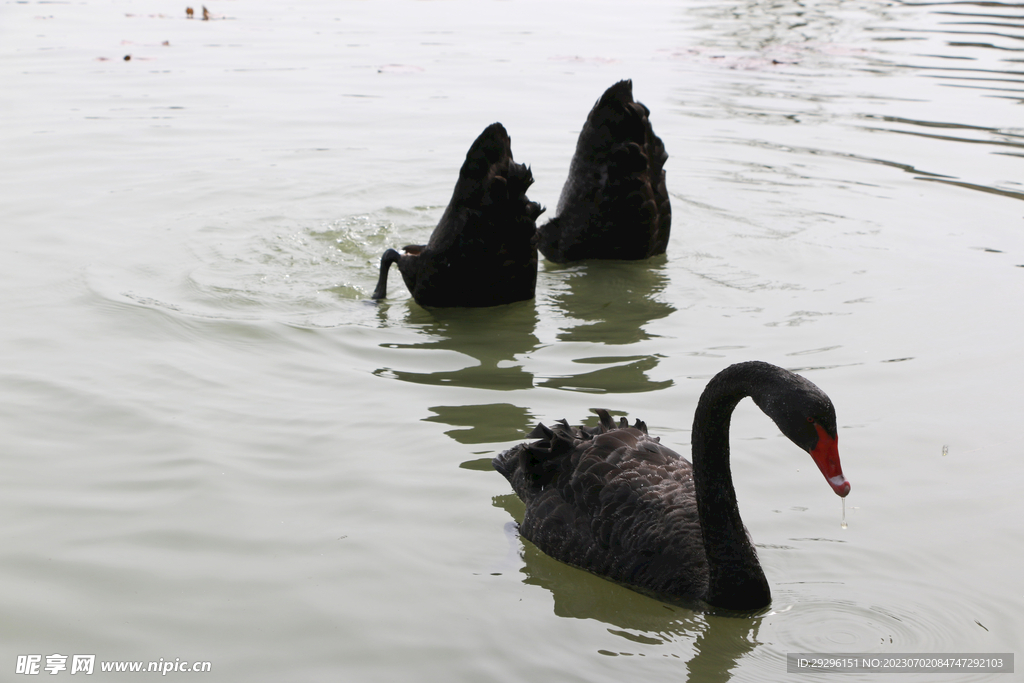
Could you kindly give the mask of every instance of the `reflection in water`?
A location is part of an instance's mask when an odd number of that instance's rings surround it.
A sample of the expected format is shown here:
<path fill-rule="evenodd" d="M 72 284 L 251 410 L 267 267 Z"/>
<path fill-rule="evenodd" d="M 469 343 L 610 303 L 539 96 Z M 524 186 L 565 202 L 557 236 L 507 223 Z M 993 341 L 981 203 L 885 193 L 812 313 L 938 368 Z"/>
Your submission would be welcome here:
<path fill-rule="evenodd" d="M 539 383 L 539 386 L 576 391 L 595 393 L 632 393 L 654 391 L 673 386 L 673 380 L 653 381 L 646 374 L 656 366 L 661 355 L 646 356 L 603 357 L 576 359 L 575 363 L 590 364 L 598 364 L 621 363 L 616 365 L 584 373 L 550 377 Z"/>
<path fill-rule="evenodd" d="M 757 633 L 762 617 L 730 617 L 694 611 L 685 607 L 660 602 L 600 577 L 550 558 L 525 539 L 521 539 L 523 565 L 519 570 L 524 576 L 523 583 L 542 587 L 551 592 L 554 601 L 553 610 L 561 618 L 591 619 L 610 625 L 608 631 L 632 643 L 619 652 L 601 651 L 605 655 L 633 654 L 642 646 L 655 646 L 692 641 L 695 654 L 688 660 L 689 681 L 716 682 L 729 681 L 739 661 L 758 646 Z M 494 505 L 508 511 L 515 519 L 521 520 L 524 510 L 521 502 L 513 493 L 493 498 Z"/>
<path fill-rule="evenodd" d="M 456 406 L 435 406 L 428 409 L 436 415 L 424 419 L 424 421 L 437 422 L 458 427 L 469 427 L 469 429 L 455 429 L 444 432 L 457 442 L 463 444 L 501 443 L 521 439 L 536 417 L 526 409 L 506 403 L 500 404 Z"/>
<path fill-rule="evenodd" d="M 666 258 L 662 256 L 640 262 L 608 261 L 591 261 L 563 267 L 547 264 L 548 272 L 560 276 L 563 286 L 555 288 L 550 300 L 557 312 L 561 330 L 556 337 L 560 342 L 586 342 L 610 345 L 629 345 L 649 339 L 653 336 L 644 328 L 652 321 L 668 317 L 677 309 L 660 297 L 667 283 Z M 672 386 L 672 380 L 652 381 L 648 375 L 658 364 L 663 355 L 632 355 L 574 358 L 573 363 L 602 367 L 581 372 L 547 377 L 537 385 L 551 388 L 598 393 L 629 393 L 655 391 Z"/>
<path fill-rule="evenodd" d="M 450 351 L 474 359 L 477 363 L 456 369 L 420 371 L 384 366 L 373 374 L 415 383 L 503 390 L 527 389 L 535 386 L 534 375 L 523 367 L 523 360 L 542 346 L 535 333 L 538 322 L 537 305 L 532 301 L 483 309 L 424 309 L 411 303 L 398 327 L 415 330 L 424 340 L 411 344 L 388 343 L 386 348 L 425 351 Z M 585 342 L 624 346 L 652 338 L 645 328 L 649 322 L 669 316 L 677 309 L 659 298 L 667 283 L 664 256 L 643 262 L 594 261 L 554 270 L 553 279 L 560 279 L 564 286 L 555 286 L 545 317 L 559 325 L 559 342 Z M 673 380 L 653 381 L 648 377 L 663 355 L 634 353 L 629 355 L 574 358 L 571 362 L 585 366 L 582 372 L 546 376 L 535 385 L 558 389 L 598 393 L 629 393 L 653 391 L 671 387 Z M 393 326 L 385 304 L 378 310 L 382 325 Z M 429 365 L 444 363 L 441 355 Z"/>
<path fill-rule="evenodd" d="M 400 325 L 405 328 L 418 330 L 426 340 L 421 343 L 407 344 L 386 344 L 387 348 L 425 350 L 448 350 L 474 359 L 478 363 L 460 369 L 419 372 L 380 367 L 374 374 L 420 384 L 482 388 L 497 390 L 513 390 L 533 387 L 533 377 L 516 361 L 516 357 L 531 352 L 540 344 L 534 333 L 537 323 L 536 305 L 532 300 L 508 305 L 475 309 L 456 308 L 450 309 L 426 309 L 410 304 L 406 318 Z"/>
<path fill-rule="evenodd" d="M 761 617 L 737 618 L 712 615 L 705 615 L 706 625 L 694 642 L 695 655 L 688 661 L 689 682 L 722 683 L 731 680 L 733 671 L 744 656 L 753 651 L 755 647 L 761 644 L 757 639 L 757 634 L 761 621 Z"/>
<path fill-rule="evenodd" d="M 643 327 L 652 321 L 668 317 L 677 309 L 659 297 L 668 282 L 665 255 L 642 262 L 606 261 L 591 261 L 573 265 L 563 269 L 550 263 L 545 266 L 549 272 L 562 272 L 565 286 L 552 295 L 552 302 L 562 314 L 564 326 L 580 320 L 580 324 L 564 328 L 557 338 L 562 341 L 576 341 L 597 342 L 613 345 L 623 345 L 652 338 Z"/>

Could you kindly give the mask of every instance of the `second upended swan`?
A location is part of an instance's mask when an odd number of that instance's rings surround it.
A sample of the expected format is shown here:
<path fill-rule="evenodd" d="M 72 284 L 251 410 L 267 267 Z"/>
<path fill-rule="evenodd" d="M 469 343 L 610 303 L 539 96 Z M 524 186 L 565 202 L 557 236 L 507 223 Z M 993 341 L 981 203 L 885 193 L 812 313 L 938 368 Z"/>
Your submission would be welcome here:
<path fill-rule="evenodd" d="M 662 141 L 653 131 L 647 107 L 633 99 L 631 80 L 623 80 L 609 87 L 593 107 L 581 131 L 557 207 L 556 216 L 538 229 L 538 249 L 548 260 L 560 263 L 588 259 L 613 259 L 638 260 L 665 253 L 670 235 L 671 209 L 666 184 L 664 166 L 668 156 Z"/>
<path fill-rule="evenodd" d="M 519 533 L 554 558 L 670 602 L 704 603 L 713 607 L 745 611 L 761 609 L 771 603 L 770 588 L 739 513 L 730 469 L 729 427 L 732 411 L 742 398 L 750 396 L 790 440 L 809 453 L 837 495 L 845 497 L 850 490 L 839 460 L 835 411 L 827 395 L 807 379 L 771 364 L 754 361 L 730 366 L 711 379 L 698 402 L 692 430 L 692 464 L 648 435 L 643 421 L 629 427 L 624 418 L 617 427 L 607 412 L 599 411 L 600 425 L 594 428 L 572 428 L 563 420 L 550 429 L 540 424 L 529 436 L 540 441 L 518 445 L 493 459 L 494 468 L 508 479 L 526 507 Z"/>

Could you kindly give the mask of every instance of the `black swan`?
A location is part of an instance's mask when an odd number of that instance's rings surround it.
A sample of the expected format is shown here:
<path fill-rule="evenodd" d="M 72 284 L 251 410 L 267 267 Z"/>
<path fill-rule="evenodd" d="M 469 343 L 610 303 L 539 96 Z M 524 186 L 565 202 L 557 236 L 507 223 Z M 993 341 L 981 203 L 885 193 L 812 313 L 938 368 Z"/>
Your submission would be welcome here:
<path fill-rule="evenodd" d="M 550 429 L 541 424 L 529 436 L 542 440 L 509 449 L 493 459 L 494 468 L 507 478 L 527 508 L 519 532 L 549 556 L 666 601 L 743 611 L 763 609 L 772 601 L 769 586 L 739 514 L 729 464 L 729 428 L 732 411 L 740 400 L 749 395 L 794 443 L 808 451 L 836 494 L 845 498 L 851 487 L 843 475 L 838 453 L 835 410 L 828 396 L 804 377 L 767 363 L 755 361 L 732 365 L 713 377 L 700 397 L 693 421 L 692 464 L 648 435 L 643 421 L 629 427 L 624 417 L 617 427 L 606 411 L 599 411 L 600 425 L 594 428 L 572 428 L 563 420 Z"/>
<path fill-rule="evenodd" d="M 391 248 L 382 255 L 379 278 L 372 299 L 386 298 L 388 271 L 392 263 L 397 263 L 403 278 L 415 301 L 422 306 L 445 307 L 477 307 L 498 305 L 534 298 L 537 275 L 536 219 L 545 209 L 527 198 L 526 190 L 534 181 L 528 166 L 514 162 L 508 133 L 499 122 L 487 127 L 473 143 L 462 166 L 452 198 L 427 244 L 405 246 L 402 254 Z"/>
<path fill-rule="evenodd" d="M 548 260 L 560 263 L 588 259 L 614 259 L 637 260 L 664 253 L 669 240 L 671 212 L 665 179 L 664 164 L 668 157 L 661 139 L 653 132 L 647 107 L 633 100 L 631 80 L 623 80 L 610 87 L 594 105 L 580 134 L 567 178 L 557 206 L 556 216 L 540 228 L 538 248 Z"/>

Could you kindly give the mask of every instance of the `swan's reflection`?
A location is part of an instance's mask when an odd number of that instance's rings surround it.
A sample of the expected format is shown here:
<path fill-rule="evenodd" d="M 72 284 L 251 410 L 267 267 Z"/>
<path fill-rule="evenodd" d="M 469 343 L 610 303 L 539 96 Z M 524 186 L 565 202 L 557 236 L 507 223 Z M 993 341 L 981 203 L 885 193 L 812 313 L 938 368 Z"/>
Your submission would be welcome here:
<path fill-rule="evenodd" d="M 435 414 L 423 420 L 464 428 L 446 431 L 445 434 L 460 444 L 506 443 L 522 440 L 531 423 L 536 422 L 536 417 L 525 408 L 506 403 L 497 404 L 450 406 L 433 406 L 428 409 Z"/>
<path fill-rule="evenodd" d="M 547 273 L 557 282 L 548 298 L 555 310 L 560 329 L 556 339 L 563 342 L 587 342 L 618 346 L 641 342 L 652 337 L 645 327 L 652 321 L 667 317 L 677 309 L 660 297 L 668 281 L 665 256 L 641 262 L 613 261 L 591 261 L 564 267 L 546 263 Z M 621 356 L 605 356 L 574 359 L 574 363 L 597 368 L 568 374 L 550 376 L 537 384 L 544 387 L 598 393 L 629 393 L 654 391 L 666 388 L 673 384 L 672 380 L 654 381 L 648 376 L 663 357 L 658 354 L 642 355 L 633 354 Z"/>
<path fill-rule="evenodd" d="M 674 383 L 672 379 L 658 381 L 652 380 L 647 373 L 654 369 L 662 355 L 656 354 L 645 356 L 599 357 L 575 359 L 574 363 L 585 364 L 599 364 L 608 366 L 592 371 L 573 374 L 551 376 L 538 383 L 538 386 L 594 393 L 633 393 L 654 391 L 670 387 Z"/>
<path fill-rule="evenodd" d="M 740 660 L 758 647 L 757 633 L 762 617 L 732 617 L 697 611 L 655 600 L 585 571 L 571 567 L 544 554 L 529 541 L 520 538 L 521 558 L 525 564 L 517 570 L 525 576 L 523 583 L 542 587 L 550 592 L 554 600 L 553 612 L 561 618 L 591 619 L 607 624 L 609 632 L 639 645 L 658 645 L 679 642 L 692 642 L 694 653 L 687 663 L 688 680 L 713 683 L 729 681 Z M 513 493 L 494 497 L 492 504 L 507 511 L 517 521 L 521 520 L 524 510 L 522 503 Z"/>
<path fill-rule="evenodd" d="M 490 444 L 494 448 L 476 452 L 482 457 L 461 463 L 460 468 L 473 470 L 493 472 L 492 458 L 495 453 L 506 448 L 510 442 L 523 441 L 525 435 L 537 421 L 537 417 L 525 408 L 506 403 L 450 406 L 435 406 L 428 408 L 433 414 L 422 421 L 437 422 L 458 428 L 446 431 L 445 434 L 460 444 L 469 445 Z"/>
<path fill-rule="evenodd" d="M 476 309 L 425 309 L 411 303 L 399 325 L 415 331 L 422 340 L 411 344 L 387 344 L 388 348 L 428 351 L 451 351 L 477 361 L 463 367 L 425 372 L 391 367 L 378 368 L 374 374 L 415 383 L 504 390 L 526 389 L 535 386 L 598 393 L 629 393 L 655 391 L 672 386 L 672 380 L 653 381 L 649 376 L 663 357 L 658 354 L 637 354 L 575 358 L 558 368 L 570 371 L 549 375 L 536 382 L 533 373 L 524 368 L 524 360 L 541 347 L 536 331 L 539 317 L 537 302 L 531 301 L 504 306 Z M 644 329 L 649 322 L 669 316 L 676 309 L 659 298 L 668 280 L 663 256 L 643 262 L 594 261 L 562 268 L 549 264 L 555 285 L 544 304 L 544 319 L 558 323 L 557 341 L 625 345 L 643 341 L 653 336 Z M 382 325 L 393 325 L 382 308 Z M 570 372 L 581 364 L 580 372 Z M 438 363 L 446 362 L 439 354 Z"/>
<path fill-rule="evenodd" d="M 757 639 L 757 634 L 761 621 L 760 617 L 743 618 L 729 617 L 708 614 L 704 616 L 706 627 L 699 634 L 694 642 L 694 656 L 686 663 L 689 674 L 688 680 L 692 682 L 723 683 L 731 680 L 733 671 L 744 656 L 751 652 L 760 644 Z"/>
<path fill-rule="evenodd" d="M 561 313 L 563 328 L 557 338 L 562 341 L 585 341 L 616 345 L 628 344 L 651 338 L 644 326 L 651 322 L 668 316 L 677 309 L 659 297 L 668 282 L 665 255 L 641 262 L 623 261 L 590 261 L 563 267 L 549 263 L 545 263 L 545 271 L 561 279 L 561 284 L 550 296 L 550 300 Z"/>
<path fill-rule="evenodd" d="M 419 372 L 380 367 L 374 374 L 420 384 L 511 390 L 533 387 L 533 375 L 525 370 L 516 357 L 528 354 L 540 345 L 534 333 L 538 320 L 535 302 L 527 301 L 508 305 L 484 308 L 424 309 L 411 303 L 402 327 L 418 330 L 424 341 L 411 344 L 387 344 L 389 348 L 424 350 L 449 350 L 473 359 L 476 363 L 459 369 Z"/>

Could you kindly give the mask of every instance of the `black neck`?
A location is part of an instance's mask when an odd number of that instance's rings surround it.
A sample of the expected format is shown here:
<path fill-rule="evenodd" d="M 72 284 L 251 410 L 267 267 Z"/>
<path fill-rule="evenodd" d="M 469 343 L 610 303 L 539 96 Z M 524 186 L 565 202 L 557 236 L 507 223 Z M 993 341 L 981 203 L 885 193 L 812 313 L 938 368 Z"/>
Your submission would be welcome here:
<path fill-rule="evenodd" d="M 743 363 L 732 366 L 715 377 L 708 385 L 701 397 L 696 410 L 692 435 L 692 460 L 696 497 L 709 573 L 708 593 L 704 600 L 709 604 L 730 609 L 745 610 L 760 608 L 770 603 L 770 590 L 753 546 L 744 529 L 738 508 L 730 467 L 729 431 L 731 415 L 736 405 L 746 396 L 757 396 L 765 391 L 764 363 Z"/>

